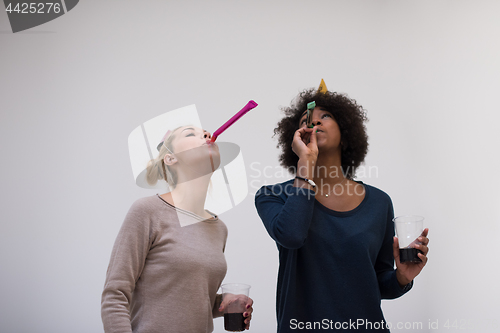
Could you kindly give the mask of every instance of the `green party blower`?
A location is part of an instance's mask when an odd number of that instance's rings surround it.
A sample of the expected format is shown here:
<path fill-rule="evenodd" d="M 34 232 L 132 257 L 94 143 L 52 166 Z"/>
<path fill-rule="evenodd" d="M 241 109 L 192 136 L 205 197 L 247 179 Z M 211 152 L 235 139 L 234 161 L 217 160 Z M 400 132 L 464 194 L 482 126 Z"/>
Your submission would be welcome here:
<path fill-rule="evenodd" d="M 313 111 L 316 106 L 316 105 L 315 101 L 313 101 L 307 104 L 307 126 L 308 128 L 312 128 L 314 127 L 312 124 L 312 115 Z"/>

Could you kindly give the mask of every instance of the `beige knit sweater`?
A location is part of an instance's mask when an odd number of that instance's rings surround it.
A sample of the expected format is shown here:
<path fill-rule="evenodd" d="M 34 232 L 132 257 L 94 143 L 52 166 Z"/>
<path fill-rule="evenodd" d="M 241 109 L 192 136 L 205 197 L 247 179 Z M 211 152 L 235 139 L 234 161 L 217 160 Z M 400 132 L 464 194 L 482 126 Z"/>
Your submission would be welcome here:
<path fill-rule="evenodd" d="M 216 293 L 225 275 L 227 267 L 223 251 L 225 247 L 227 236 L 227 229 L 224 223 L 216 217 L 212 219 L 204 219 L 189 212 L 177 209 L 158 196 L 154 195 L 137 200 L 130 209 L 119 232 L 112 251 L 101 302 L 101 312 L 105 333 L 125 333 L 129 332 L 144 333 L 200 333 L 213 331 L 213 318 L 223 315 L 217 310 L 221 299 Z M 182 220 L 193 219 L 192 224 L 181 227 L 177 214 L 181 214 Z"/>

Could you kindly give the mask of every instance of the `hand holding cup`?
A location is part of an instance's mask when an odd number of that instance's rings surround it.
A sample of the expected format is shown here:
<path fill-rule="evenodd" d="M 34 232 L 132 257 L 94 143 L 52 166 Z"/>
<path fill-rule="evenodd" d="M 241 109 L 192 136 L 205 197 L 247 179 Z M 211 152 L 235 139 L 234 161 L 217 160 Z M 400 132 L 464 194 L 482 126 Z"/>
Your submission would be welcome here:
<path fill-rule="evenodd" d="M 222 301 L 218 311 L 224 312 L 224 324 L 225 330 L 234 332 L 243 331 L 249 328 L 253 310 L 253 300 L 248 296 L 250 287 L 249 285 L 234 283 L 236 284 L 226 284 L 222 285 Z"/>

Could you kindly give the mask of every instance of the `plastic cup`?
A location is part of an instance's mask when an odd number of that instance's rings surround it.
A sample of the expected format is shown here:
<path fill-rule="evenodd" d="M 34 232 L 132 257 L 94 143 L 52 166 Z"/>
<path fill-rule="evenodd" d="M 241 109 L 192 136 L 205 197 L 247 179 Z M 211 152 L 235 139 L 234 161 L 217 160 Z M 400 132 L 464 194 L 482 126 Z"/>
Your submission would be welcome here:
<path fill-rule="evenodd" d="M 244 322 L 245 318 L 243 314 L 246 310 L 246 305 L 248 300 L 250 285 L 237 283 L 229 283 L 221 286 L 222 290 L 222 300 L 225 304 L 224 311 L 224 327 L 226 331 L 239 332 L 245 330 L 246 325 Z"/>
<path fill-rule="evenodd" d="M 418 240 L 418 238 L 421 234 L 423 230 L 423 222 L 424 218 L 420 216 L 400 216 L 393 219 L 395 224 L 396 234 L 398 238 L 399 243 L 400 263 L 409 262 L 416 262 L 414 263 L 422 262 L 420 258 L 418 257 L 418 253 L 423 253 L 422 251 L 415 248 L 415 244 L 421 244 Z"/>

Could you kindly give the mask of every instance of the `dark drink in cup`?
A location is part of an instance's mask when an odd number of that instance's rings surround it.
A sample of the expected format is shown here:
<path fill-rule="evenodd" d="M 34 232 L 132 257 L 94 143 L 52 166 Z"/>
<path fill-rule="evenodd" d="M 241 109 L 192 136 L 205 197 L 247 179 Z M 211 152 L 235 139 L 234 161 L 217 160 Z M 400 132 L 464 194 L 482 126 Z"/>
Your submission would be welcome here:
<path fill-rule="evenodd" d="M 418 253 L 423 253 L 422 251 L 414 248 L 405 248 L 403 249 L 399 249 L 400 258 L 400 262 L 402 263 L 407 262 L 414 262 L 418 263 L 423 261 L 418 257 Z"/>
<path fill-rule="evenodd" d="M 246 325 L 244 322 L 245 318 L 243 317 L 243 313 L 225 313 L 224 316 L 224 327 L 226 331 L 238 332 L 246 330 L 245 329 Z"/>
<path fill-rule="evenodd" d="M 222 302 L 224 305 L 224 327 L 225 331 L 238 332 L 244 331 L 246 327 L 244 314 L 248 300 L 250 286 L 245 284 L 233 283 L 228 284 L 224 284 L 221 286 L 222 292 Z"/>
<path fill-rule="evenodd" d="M 417 253 L 424 253 L 414 247 L 421 242 L 417 239 L 421 236 L 423 229 L 423 222 L 424 218 L 419 216 L 400 216 L 393 219 L 399 244 L 400 263 L 417 263 L 422 262 Z"/>

